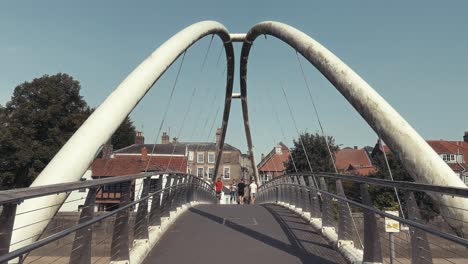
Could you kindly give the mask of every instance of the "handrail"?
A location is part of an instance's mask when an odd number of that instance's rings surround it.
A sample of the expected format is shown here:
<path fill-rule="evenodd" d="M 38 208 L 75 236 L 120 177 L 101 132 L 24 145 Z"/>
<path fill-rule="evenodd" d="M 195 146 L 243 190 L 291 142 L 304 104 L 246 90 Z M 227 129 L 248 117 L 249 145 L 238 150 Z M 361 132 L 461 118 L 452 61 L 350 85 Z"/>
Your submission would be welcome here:
<path fill-rule="evenodd" d="M 106 179 L 100 179 L 85 181 L 55 184 L 39 186 L 9 190 L 0 192 L 0 205 L 2 204 L 16 202 L 21 202 L 26 199 L 29 199 L 54 194 L 62 193 L 76 190 L 86 188 L 95 187 L 99 187 L 105 185 L 118 183 L 149 177 L 153 175 L 176 174 L 174 175 L 194 176 L 190 174 L 169 172 L 170 171 L 163 171 L 159 172 L 149 172 L 136 174 L 125 176 L 110 177 Z"/>
<path fill-rule="evenodd" d="M 468 198 L 468 188 L 464 188 L 448 186 L 434 185 L 413 182 L 399 181 L 393 181 L 384 179 L 372 178 L 360 176 L 348 175 L 336 173 L 315 173 L 306 172 L 302 173 L 293 173 L 282 175 L 272 180 L 275 180 L 282 176 L 311 176 L 337 179 L 348 180 L 358 182 L 378 185 L 388 187 L 404 189 L 416 191 L 434 192 L 437 193 Z"/>
<path fill-rule="evenodd" d="M 0 264 L 5 262 L 19 257 L 33 250 L 55 241 L 68 235 L 76 231 L 84 228 L 94 224 L 105 219 L 130 208 L 166 190 L 169 190 L 179 186 L 200 185 L 196 183 L 181 183 L 175 185 L 169 186 L 155 192 L 151 193 L 146 196 L 110 212 L 96 217 L 92 219 L 61 231 L 42 239 L 15 250 L 7 254 L 0 256 Z M 210 184 L 205 186 L 211 186 Z"/>
<path fill-rule="evenodd" d="M 426 232 L 440 237 L 459 244 L 466 246 L 468 246 L 468 240 L 454 235 L 442 232 L 415 221 L 406 219 L 384 212 L 380 210 L 346 198 L 337 194 L 335 194 L 316 188 L 310 186 L 306 186 L 298 184 L 286 183 L 281 183 L 276 185 L 263 185 L 261 190 L 273 188 L 280 186 L 292 186 L 297 187 L 308 190 L 313 190 L 318 192 L 322 194 L 328 195 L 336 199 L 353 205 L 358 207 L 372 212 L 377 214 L 397 221 L 422 230 Z M 290 176 L 291 175 L 278 176 L 277 179 L 284 177 Z"/>

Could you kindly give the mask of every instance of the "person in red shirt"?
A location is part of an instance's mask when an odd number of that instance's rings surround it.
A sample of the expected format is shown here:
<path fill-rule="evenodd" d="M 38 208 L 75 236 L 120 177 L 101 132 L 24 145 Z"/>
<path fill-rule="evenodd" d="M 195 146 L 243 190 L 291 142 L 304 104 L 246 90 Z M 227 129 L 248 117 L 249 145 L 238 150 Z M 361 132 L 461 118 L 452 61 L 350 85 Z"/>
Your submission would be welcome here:
<path fill-rule="evenodd" d="M 217 200 L 217 203 L 220 204 L 221 194 L 223 186 L 223 184 L 220 177 L 218 177 L 216 182 L 215 183 L 215 188 Z"/>

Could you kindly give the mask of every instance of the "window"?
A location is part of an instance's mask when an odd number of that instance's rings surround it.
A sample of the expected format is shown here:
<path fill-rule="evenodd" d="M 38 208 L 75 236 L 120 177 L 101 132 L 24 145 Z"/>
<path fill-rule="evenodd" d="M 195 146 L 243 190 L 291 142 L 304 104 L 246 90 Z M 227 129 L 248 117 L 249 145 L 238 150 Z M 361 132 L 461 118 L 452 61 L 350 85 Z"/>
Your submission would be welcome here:
<path fill-rule="evenodd" d="M 275 146 L 275 150 L 276 154 L 282 154 L 282 151 L 281 146 L 277 146 L 276 148 Z"/>
<path fill-rule="evenodd" d="M 223 178 L 226 179 L 230 179 L 230 167 L 224 167 L 224 171 Z"/>
<path fill-rule="evenodd" d="M 201 153 L 197 153 L 197 163 L 204 163 L 204 154 L 203 152 Z"/>
<path fill-rule="evenodd" d="M 197 176 L 201 178 L 205 177 L 204 176 L 204 169 L 203 167 L 199 167 L 198 169 L 197 167 Z"/>
<path fill-rule="evenodd" d="M 209 154 L 208 152 L 208 163 L 215 163 L 215 154 L 214 152 L 210 152 Z"/>
<path fill-rule="evenodd" d="M 215 168 L 211 167 L 209 168 L 208 169 L 208 175 L 211 180 L 214 174 L 214 169 Z"/>
<path fill-rule="evenodd" d="M 193 151 L 189 151 L 188 154 L 188 159 L 189 161 L 193 161 L 194 157 L 194 152 Z"/>

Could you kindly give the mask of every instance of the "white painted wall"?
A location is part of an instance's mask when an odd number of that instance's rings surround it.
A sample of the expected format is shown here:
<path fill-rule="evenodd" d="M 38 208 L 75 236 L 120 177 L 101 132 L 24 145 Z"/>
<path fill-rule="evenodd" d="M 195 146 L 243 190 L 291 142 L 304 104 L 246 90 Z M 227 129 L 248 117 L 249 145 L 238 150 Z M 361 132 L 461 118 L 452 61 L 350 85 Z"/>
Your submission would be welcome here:
<path fill-rule="evenodd" d="M 79 191 L 79 190 L 71 192 L 70 194 L 59 210 L 59 212 L 77 212 L 79 207 L 84 205 L 87 196 L 89 191 L 89 189 L 85 188 L 87 189 L 83 189 L 83 191 Z M 87 170 L 82 177 L 82 179 L 86 179 L 87 180 L 85 181 L 92 180 L 92 172 L 91 170 Z"/>

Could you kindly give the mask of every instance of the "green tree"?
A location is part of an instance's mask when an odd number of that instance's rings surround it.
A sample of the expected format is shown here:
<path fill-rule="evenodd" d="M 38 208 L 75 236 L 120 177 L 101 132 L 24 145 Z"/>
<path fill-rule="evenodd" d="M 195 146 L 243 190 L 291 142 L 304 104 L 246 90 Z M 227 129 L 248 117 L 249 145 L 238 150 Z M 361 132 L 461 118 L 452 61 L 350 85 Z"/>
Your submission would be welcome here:
<path fill-rule="evenodd" d="M 1 125 L 0 130 L 0 176 L 2 187 L 11 187 L 15 188 L 28 186 L 35 178 L 65 142 L 81 124 L 90 112 L 86 103 L 80 95 L 80 83 L 68 75 L 60 73 L 52 76 L 45 75 L 30 82 L 24 82 L 15 88 L 12 98 L 1 111 L 0 120 Z"/>
<path fill-rule="evenodd" d="M 376 186 L 371 186 L 369 190 L 374 206 L 382 210 L 399 210 L 399 206 L 394 189 Z M 415 197 L 421 212 L 422 218 L 428 220 L 440 214 L 439 210 L 430 197 L 426 194 L 422 192 L 414 192 Z M 414 180 L 403 166 L 400 160 L 390 151 L 387 155 L 388 165 L 391 170 L 394 181 L 403 181 L 414 182 Z M 383 153 L 379 151 L 373 156 L 373 163 L 377 168 L 377 172 L 369 176 L 372 177 L 391 180 L 391 177 Z M 402 190 L 398 190 L 398 195 L 402 204 L 403 210 L 406 216 L 406 198 L 407 192 Z"/>
<path fill-rule="evenodd" d="M 293 140 L 294 147 L 291 152 L 290 158 L 287 163 L 286 171 L 290 173 L 292 172 L 296 172 L 294 166 L 295 163 L 298 172 L 310 172 L 310 168 L 304 150 L 305 149 L 310 162 L 310 164 L 314 172 L 334 172 L 333 164 L 328 150 L 326 141 L 324 136 L 322 136 L 317 133 L 313 134 L 308 133 L 304 133 L 300 135 L 298 139 Z M 329 136 L 327 139 L 332 153 L 336 152 L 338 148 L 333 137 Z M 291 157 L 294 159 L 294 164 Z"/>
<path fill-rule="evenodd" d="M 111 139 L 111 145 L 112 143 L 114 149 L 120 149 L 130 145 L 134 144 L 136 131 L 132 120 L 128 117 L 126 117 L 126 118 L 119 127 L 113 135 Z"/>
<path fill-rule="evenodd" d="M 60 73 L 52 76 L 45 75 L 30 82 L 25 82 L 17 86 L 10 101 L 4 107 L 0 105 L 0 189 L 28 187 L 58 151 L 73 134 L 92 112 L 80 94 L 80 83 L 67 74 Z M 112 137 L 111 141 L 117 148 L 132 144 L 135 133 L 135 128 L 128 116 Z"/>

